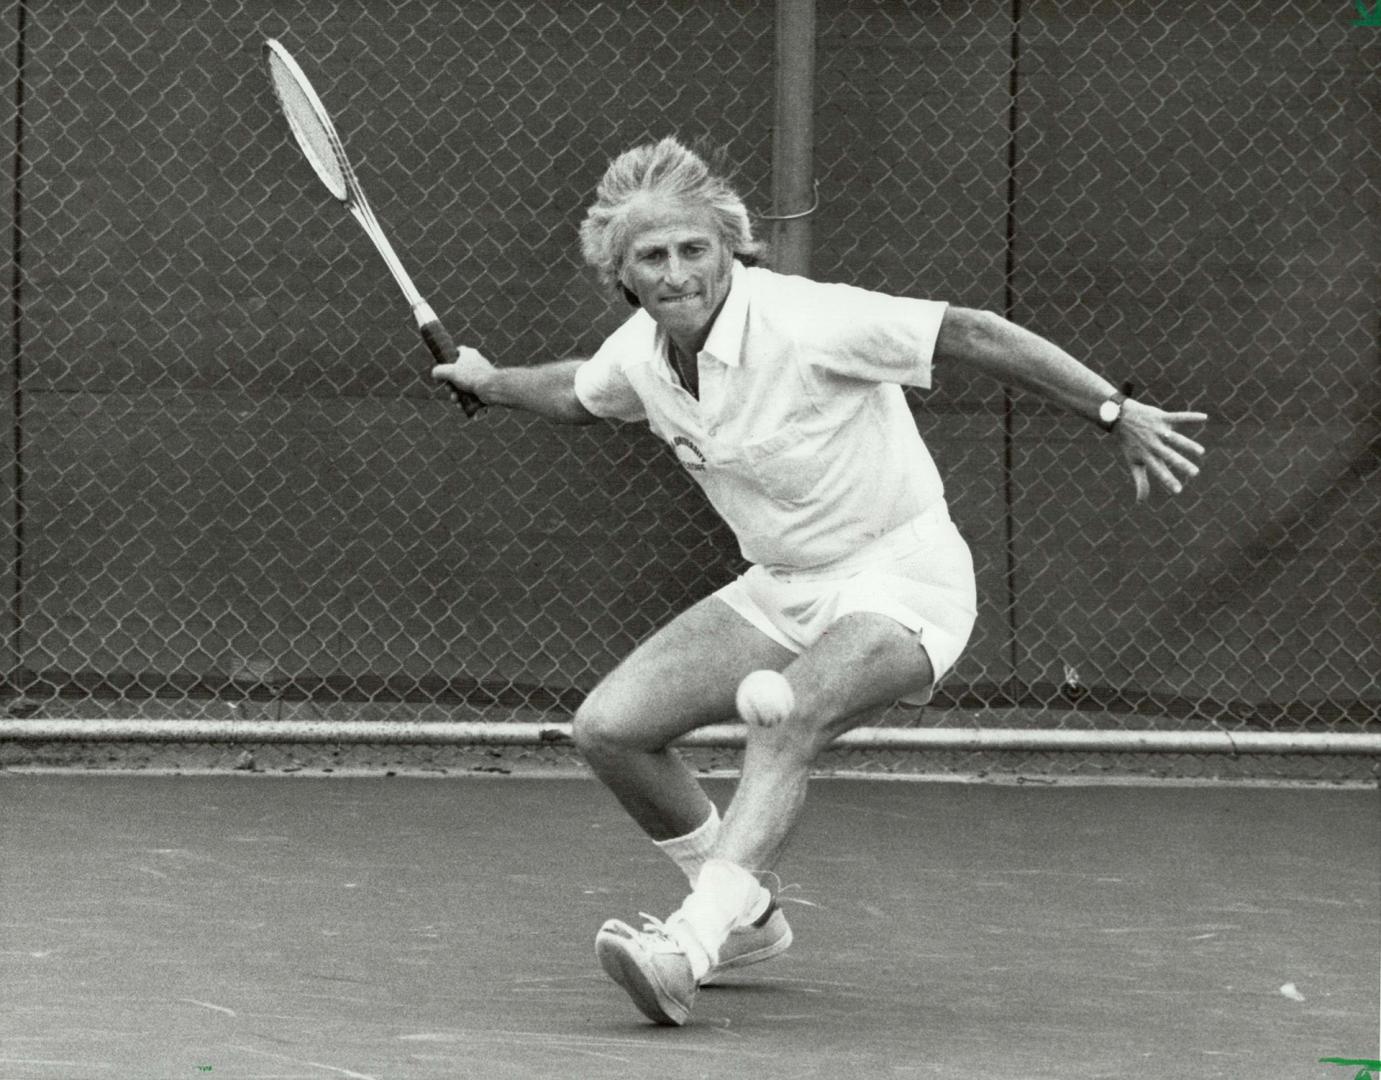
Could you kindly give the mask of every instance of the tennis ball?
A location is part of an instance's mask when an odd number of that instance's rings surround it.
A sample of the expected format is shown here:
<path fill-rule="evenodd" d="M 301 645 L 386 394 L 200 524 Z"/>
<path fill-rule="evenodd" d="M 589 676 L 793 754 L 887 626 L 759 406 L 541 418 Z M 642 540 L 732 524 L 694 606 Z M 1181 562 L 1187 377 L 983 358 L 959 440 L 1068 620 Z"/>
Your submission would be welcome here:
<path fill-rule="evenodd" d="M 770 670 L 758 670 L 747 675 L 739 685 L 736 695 L 736 706 L 740 717 L 746 722 L 766 726 L 772 726 L 785 721 L 793 710 L 795 703 L 794 694 L 786 678 L 778 672 Z"/>

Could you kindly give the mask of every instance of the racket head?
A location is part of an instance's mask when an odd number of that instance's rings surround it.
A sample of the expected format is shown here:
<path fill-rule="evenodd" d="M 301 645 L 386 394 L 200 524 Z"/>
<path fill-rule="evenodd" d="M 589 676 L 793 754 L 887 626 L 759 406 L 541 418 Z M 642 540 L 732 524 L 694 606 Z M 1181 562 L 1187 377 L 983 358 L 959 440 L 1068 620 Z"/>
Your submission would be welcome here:
<path fill-rule="evenodd" d="M 341 140 L 329 115 L 306 75 L 288 51 L 275 38 L 265 40 L 264 54 L 274 92 L 296 142 L 321 181 L 334 197 L 344 203 L 350 203 L 355 186 L 352 171 Z"/>

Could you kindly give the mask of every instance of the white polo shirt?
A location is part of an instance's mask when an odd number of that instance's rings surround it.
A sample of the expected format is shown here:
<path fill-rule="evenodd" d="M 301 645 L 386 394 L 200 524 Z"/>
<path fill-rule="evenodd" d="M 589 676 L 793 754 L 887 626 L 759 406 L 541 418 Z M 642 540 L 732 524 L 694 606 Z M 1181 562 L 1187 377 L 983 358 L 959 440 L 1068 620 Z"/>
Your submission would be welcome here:
<path fill-rule="evenodd" d="M 805 569 L 835 562 L 919 515 L 944 498 L 940 475 L 916 428 L 900 386 L 929 387 L 935 344 L 946 303 L 894 297 L 846 285 L 821 283 L 734 263 L 731 288 L 698 360 L 700 399 L 685 391 L 669 367 L 667 338 L 643 309 L 636 312 L 576 371 L 575 388 L 580 401 L 597 416 L 628 421 L 644 420 L 668 444 L 737 537 L 745 559 L 768 568 Z"/>

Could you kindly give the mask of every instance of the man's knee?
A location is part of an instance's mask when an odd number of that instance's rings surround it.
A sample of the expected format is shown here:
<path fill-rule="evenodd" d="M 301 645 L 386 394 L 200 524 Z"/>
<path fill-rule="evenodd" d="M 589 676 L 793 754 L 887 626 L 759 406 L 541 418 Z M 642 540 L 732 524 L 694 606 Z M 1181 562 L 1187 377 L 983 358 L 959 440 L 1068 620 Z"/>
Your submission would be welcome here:
<path fill-rule="evenodd" d="M 577 709 L 572 720 L 572 738 L 578 750 L 586 756 L 598 751 L 612 741 L 610 737 L 611 727 L 608 715 L 602 711 L 594 695 L 590 695 Z"/>
<path fill-rule="evenodd" d="M 572 737 L 578 750 L 587 757 L 633 752 L 645 752 L 661 748 L 648 745 L 648 739 L 638 731 L 637 716 L 627 707 L 621 705 L 617 694 L 611 693 L 601 686 L 596 688 L 577 709 L 572 721 Z"/>

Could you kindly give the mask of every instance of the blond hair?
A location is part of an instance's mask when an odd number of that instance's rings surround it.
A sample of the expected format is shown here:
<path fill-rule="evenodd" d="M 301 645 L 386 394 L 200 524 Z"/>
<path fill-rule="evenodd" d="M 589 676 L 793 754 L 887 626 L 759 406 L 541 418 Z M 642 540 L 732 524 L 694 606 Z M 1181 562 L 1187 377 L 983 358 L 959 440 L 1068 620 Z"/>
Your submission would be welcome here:
<path fill-rule="evenodd" d="M 596 197 L 579 229 L 582 258 L 595 269 L 601 283 L 615 290 L 621 285 L 620 276 L 631 239 L 629 212 L 637 199 L 655 196 L 711 211 L 725 246 L 743 262 L 756 263 L 765 248 L 755 237 L 746 207 L 726 177 L 713 171 L 705 159 L 670 135 L 657 142 L 644 144 L 622 153 L 609 164 L 596 190 Z"/>

